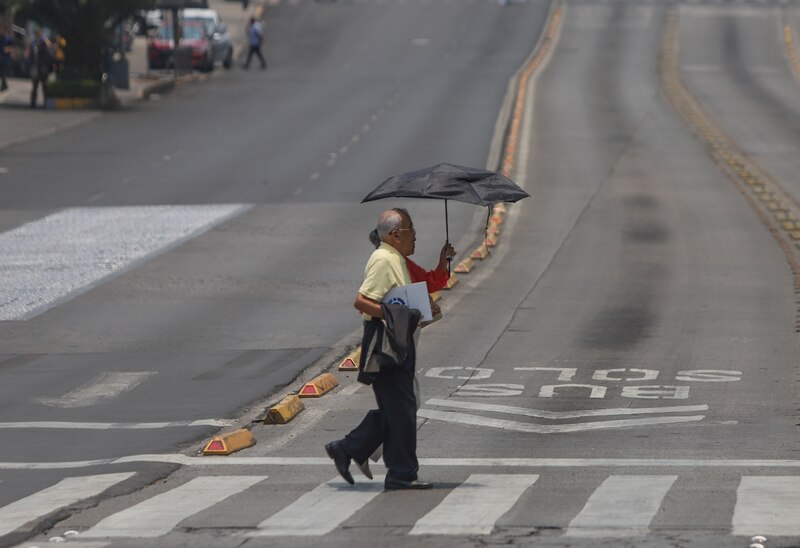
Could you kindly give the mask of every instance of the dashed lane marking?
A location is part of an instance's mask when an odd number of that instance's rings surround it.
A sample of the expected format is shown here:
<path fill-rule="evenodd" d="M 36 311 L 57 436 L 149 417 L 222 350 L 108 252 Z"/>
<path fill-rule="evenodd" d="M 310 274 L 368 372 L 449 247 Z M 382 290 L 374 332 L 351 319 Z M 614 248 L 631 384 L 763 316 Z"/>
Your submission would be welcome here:
<path fill-rule="evenodd" d="M 108 401 L 136 387 L 150 377 L 158 373 L 154 371 L 145 371 L 141 372 L 102 372 L 87 383 L 58 398 L 42 397 L 34 399 L 38 403 L 51 407 L 68 408 L 77 408 L 91 406 Z"/>

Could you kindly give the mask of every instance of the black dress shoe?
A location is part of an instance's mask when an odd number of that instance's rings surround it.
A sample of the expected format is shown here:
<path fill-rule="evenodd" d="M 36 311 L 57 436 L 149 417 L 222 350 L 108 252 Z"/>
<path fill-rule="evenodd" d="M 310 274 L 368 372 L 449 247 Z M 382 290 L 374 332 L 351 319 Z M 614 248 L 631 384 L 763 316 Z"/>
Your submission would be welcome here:
<path fill-rule="evenodd" d="M 349 471 L 349 467 L 351 459 L 344 450 L 341 448 L 340 441 L 336 440 L 325 445 L 325 449 L 328 455 L 333 460 L 337 470 L 344 480 L 350 484 L 354 484 L 354 479 Z"/>
<path fill-rule="evenodd" d="M 409 481 L 387 478 L 385 481 L 385 490 L 423 490 L 432 488 L 433 484 L 429 482 L 425 482 L 418 480 Z"/>

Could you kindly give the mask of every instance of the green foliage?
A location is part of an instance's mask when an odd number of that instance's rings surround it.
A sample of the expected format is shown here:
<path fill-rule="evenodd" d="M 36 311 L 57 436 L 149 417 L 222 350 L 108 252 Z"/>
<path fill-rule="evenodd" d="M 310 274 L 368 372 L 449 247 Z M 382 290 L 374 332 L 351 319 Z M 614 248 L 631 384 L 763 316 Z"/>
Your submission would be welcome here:
<path fill-rule="evenodd" d="M 102 51 L 107 42 L 112 29 L 139 10 L 151 8 L 156 0 L 10 0 L 21 4 L 21 9 L 32 19 L 50 28 L 66 40 L 65 55 L 65 66 L 70 73 L 82 75 L 87 78 L 99 80 L 102 70 Z"/>
<path fill-rule="evenodd" d="M 100 95 L 100 82 L 97 80 L 85 79 L 81 80 L 75 79 L 58 79 L 60 80 L 50 81 L 47 84 L 48 96 L 54 98 L 88 98 L 97 99 Z"/>

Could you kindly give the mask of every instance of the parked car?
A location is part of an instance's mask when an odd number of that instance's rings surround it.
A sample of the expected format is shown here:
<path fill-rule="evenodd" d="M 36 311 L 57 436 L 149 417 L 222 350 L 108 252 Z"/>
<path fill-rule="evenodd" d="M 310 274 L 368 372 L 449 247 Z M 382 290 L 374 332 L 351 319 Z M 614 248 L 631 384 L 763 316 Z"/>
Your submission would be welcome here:
<path fill-rule="evenodd" d="M 213 57 L 210 40 L 202 21 L 183 20 L 181 24 L 181 35 L 180 46 L 192 48 L 192 67 L 198 69 L 209 71 L 213 69 Z M 150 69 L 169 68 L 174 67 L 173 52 L 175 45 L 171 21 L 166 19 L 158 28 L 154 35 L 148 42 L 148 65 Z"/>
<path fill-rule="evenodd" d="M 187 8 L 182 11 L 182 17 L 184 21 L 201 21 L 204 25 L 211 44 L 214 62 L 222 64 L 226 68 L 230 68 L 233 61 L 233 43 L 227 28 L 227 25 L 222 22 L 217 11 L 213 9 L 209 9 Z"/>

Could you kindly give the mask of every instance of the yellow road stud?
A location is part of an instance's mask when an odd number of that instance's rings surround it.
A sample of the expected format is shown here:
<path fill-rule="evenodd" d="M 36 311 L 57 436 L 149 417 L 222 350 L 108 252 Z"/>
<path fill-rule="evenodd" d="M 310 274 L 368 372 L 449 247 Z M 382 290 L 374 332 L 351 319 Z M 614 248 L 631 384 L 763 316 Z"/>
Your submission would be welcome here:
<path fill-rule="evenodd" d="M 796 224 L 792 221 L 787 220 L 782 222 L 782 227 L 786 230 L 795 230 L 798 228 Z"/>
<path fill-rule="evenodd" d="M 777 201 L 773 201 L 768 203 L 767 204 L 767 208 L 771 211 L 781 210 L 785 209 L 781 203 L 781 202 Z"/>
<path fill-rule="evenodd" d="M 302 387 L 298 395 L 302 398 L 311 397 L 318 397 L 328 392 L 339 384 L 337 379 L 331 373 L 325 373 L 308 382 Z"/>
<path fill-rule="evenodd" d="M 227 455 L 245 448 L 255 445 L 256 441 L 251 432 L 247 429 L 240 429 L 230 433 L 214 437 L 208 442 L 203 450 L 203 455 Z"/>
<path fill-rule="evenodd" d="M 489 254 L 487 246 L 485 244 L 481 245 L 472 252 L 470 256 L 473 259 L 477 259 L 481 260 L 487 257 Z"/>
<path fill-rule="evenodd" d="M 451 273 L 451 274 L 444 288 L 445 289 L 449 290 L 453 288 L 459 282 L 458 277 L 454 274 L 456 273 Z"/>
<path fill-rule="evenodd" d="M 794 240 L 800 240 L 800 230 L 794 230 L 796 231 L 792 231 L 789 233 L 790 237 Z"/>
<path fill-rule="evenodd" d="M 264 420 L 264 424 L 286 424 L 304 409 L 304 404 L 297 395 L 289 395 L 274 406 L 268 409 L 267 414 Z"/>
<path fill-rule="evenodd" d="M 343 359 L 338 368 L 341 371 L 349 371 L 358 370 L 358 365 L 360 360 L 361 352 L 361 348 L 360 346 Z"/>
<path fill-rule="evenodd" d="M 473 260 L 469 258 L 462 261 L 455 267 L 454 272 L 459 273 L 469 273 L 474 266 Z"/>

